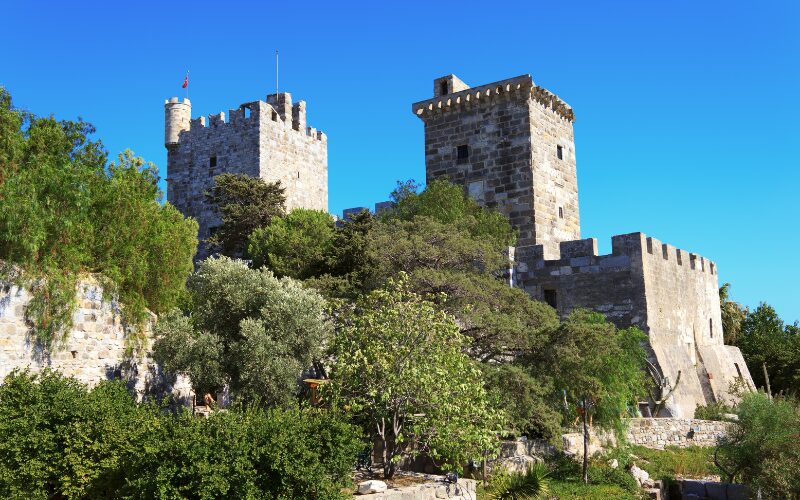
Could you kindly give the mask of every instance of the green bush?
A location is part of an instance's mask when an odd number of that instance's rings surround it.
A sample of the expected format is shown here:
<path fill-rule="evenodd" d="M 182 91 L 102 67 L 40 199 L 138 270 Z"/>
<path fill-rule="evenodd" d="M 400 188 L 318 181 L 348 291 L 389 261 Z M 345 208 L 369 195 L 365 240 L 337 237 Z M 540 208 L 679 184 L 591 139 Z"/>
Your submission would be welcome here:
<path fill-rule="evenodd" d="M 0 387 L 0 498 L 339 498 L 363 444 L 358 430 L 333 413 L 316 410 L 261 410 L 256 408 L 220 412 L 207 419 L 197 419 L 184 412 L 174 416 L 151 405 L 137 405 L 119 382 L 102 383 L 91 391 L 73 379 L 46 370 L 41 375 L 13 372 Z"/>
<path fill-rule="evenodd" d="M 695 410 L 695 418 L 705 420 L 724 421 L 731 420 L 724 415 L 734 413 L 734 408 L 725 404 L 722 402 L 713 402 L 706 405 L 698 405 Z"/>
<path fill-rule="evenodd" d="M 546 465 L 542 463 L 535 463 L 524 473 L 519 473 L 509 474 L 504 471 L 492 477 L 490 488 L 487 491 L 488 497 L 493 500 L 531 500 L 541 498 L 548 498 L 550 491 L 549 471 Z"/>

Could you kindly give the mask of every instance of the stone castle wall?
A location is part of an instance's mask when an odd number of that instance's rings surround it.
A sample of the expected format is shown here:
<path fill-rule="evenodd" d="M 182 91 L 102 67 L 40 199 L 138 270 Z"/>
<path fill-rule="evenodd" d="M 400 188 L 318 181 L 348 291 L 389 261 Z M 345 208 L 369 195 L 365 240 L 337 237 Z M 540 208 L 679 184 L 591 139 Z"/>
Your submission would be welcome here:
<path fill-rule="evenodd" d="M 102 381 L 115 378 L 123 378 L 139 398 L 147 394 L 157 395 L 171 393 L 186 403 L 191 396 L 191 387 L 186 377 L 169 377 L 163 374 L 149 357 L 132 354 L 126 341 L 127 333 L 118 302 L 104 296 L 102 287 L 90 278 L 79 283 L 76 296 L 76 306 L 72 316 L 73 324 L 63 340 L 48 354 L 37 343 L 25 318 L 25 309 L 31 298 L 30 292 L 25 288 L 6 282 L 0 282 L 0 381 L 15 369 L 27 369 L 35 373 L 50 367 L 91 387 Z M 149 327 L 146 342 L 150 343 Z"/>
<path fill-rule="evenodd" d="M 530 76 L 526 75 L 472 88 L 451 75 L 434 81 L 435 98 L 413 104 L 412 111 L 425 122 L 425 152 L 427 181 L 442 177 L 464 186 L 471 196 L 484 206 L 496 208 L 506 215 L 518 231 L 520 245 L 543 244 L 547 255 L 556 255 L 559 240 L 580 238 L 575 156 L 571 109 L 550 93 L 534 85 Z"/>
<path fill-rule="evenodd" d="M 639 445 L 649 448 L 662 449 L 666 446 L 676 446 L 682 448 L 699 446 L 704 447 L 715 446 L 719 438 L 725 436 L 732 424 L 728 422 L 683 418 L 636 418 L 630 420 L 629 427 L 627 431 L 627 441 L 631 444 Z"/>
<path fill-rule="evenodd" d="M 196 258 L 201 259 L 207 256 L 207 250 L 202 243 L 219 223 L 215 209 L 205 202 L 205 195 L 213 186 L 214 177 L 223 173 L 238 173 L 261 178 L 268 182 L 280 181 L 286 189 L 287 210 L 300 207 L 327 211 L 328 199 L 327 138 L 324 133 L 306 125 L 306 103 L 302 101 L 293 104 L 289 93 L 267 96 L 267 102 L 258 101 L 242 104 L 239 108 L 228 111 L 227 120 L 224 113 L 191 119 L 191 106 L 187 99 L 181 103 L 175 97 L 165 103 L 165 145 L 168 151 L 167 199 L 185 215 L 197 218 L 199 225 L 198 237 L 202 241 Z"/>
<path fill-rule="evenodd" d="M 542 246 L 518 247 L 515 252 L 516 266 L 515 279 L 517 284 L 537 300 L 550 302 L 563 318 L 576 308 L 588 308 L 602 313 L 619 328 L 638 327 L 648 334 L 650 359 L 673 384 L 680 373 L 680 380 L 666 405 L 666 414 L 676 417 L 692 417 L 697 406 L 722 401 L 729 403 L 736 397 L 729 390 L 739 377 L 751 388 L 754 384 L 738 348 L 723 345 L 716 265 L 703 257 L 680 250 L 640 233 L 613 236 L 611 255 L 598 255 L 596 239 L 589 239 L 560 243 L 560 258 L 552 260 L 545 259 Z"/>

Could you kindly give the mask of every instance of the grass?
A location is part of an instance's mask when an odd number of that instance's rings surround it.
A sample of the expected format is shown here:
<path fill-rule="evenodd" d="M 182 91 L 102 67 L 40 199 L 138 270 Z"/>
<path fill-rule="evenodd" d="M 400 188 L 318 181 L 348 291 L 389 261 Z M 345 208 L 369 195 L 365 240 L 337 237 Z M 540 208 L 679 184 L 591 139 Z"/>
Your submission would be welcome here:
<path fill-rule="evenodd" d="M 653 479 L 661 479 L 669 482 L 677 477 L 692 478 L 698 479 L 712 475 L 719 475 L 721 471 L 713 464 L 713 447 L 698 447 L 686 448 L 668 447 L 663 450 L 655 450 L 637 446 L 632 446 L 629 452 L 643 460 L 633 459 L 637 466 L 648 472 Z"/>

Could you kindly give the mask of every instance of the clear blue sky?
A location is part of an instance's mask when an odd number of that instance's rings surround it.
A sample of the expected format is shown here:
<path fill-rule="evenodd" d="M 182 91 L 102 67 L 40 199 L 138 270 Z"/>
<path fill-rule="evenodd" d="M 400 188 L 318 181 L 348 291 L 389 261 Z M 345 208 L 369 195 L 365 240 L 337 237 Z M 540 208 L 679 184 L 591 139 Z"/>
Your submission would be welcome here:
<path fill-rule="evenodd" d="M 304 2 L 300 3 L 170 2 L 5 2 L 2 8 L 5 49 L 0 60 L 0 83 L 10 90 L 18 107 L 64 119 L 80 116 L 93 123 L 112 155 L 128 147 L 158 165 L 164 178 L 166 155 L 163 145 L 163 101 L 178 94 L 186 68 L 191 70 L 190 95 L 195 116 L 223 111 L 274 92 L 274 49 L 281 53 L 281 88 L 308 102 L 309 124 L 325 131 L 329 138 L 330 211 L 384 201 L 398 179 L 424 180 L 423 126 L 410 112 L 410 103 L 432 96 L 432 79 L 453 72 L 472 86 L 526 73 L 574 106 L 583 237 L 597 237 L 601 251 L 610 251 L 610 235 L 640 231 L 718 262 L 721 282 L 730 281 L 734 298 L 752 307 L 766 300 L 789 322 L 800 318 L 800 269 L 796 258 L 800 245 L 798 186 L 800 182 L 800 8 L 795 0 L 777 1 L 528 1 L 516 2 Z"/>

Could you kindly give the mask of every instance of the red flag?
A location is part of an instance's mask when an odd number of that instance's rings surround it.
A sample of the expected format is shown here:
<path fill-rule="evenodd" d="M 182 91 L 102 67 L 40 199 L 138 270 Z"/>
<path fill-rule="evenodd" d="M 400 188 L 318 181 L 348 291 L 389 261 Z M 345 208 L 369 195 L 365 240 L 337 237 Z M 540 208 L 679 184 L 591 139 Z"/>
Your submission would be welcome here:
<path fill-rule="evenodd" d="M 183 90 L 184 89 L 188 87 L 188 80 L 189 78 L 188 71 L 185 77 L 184 81 L 182 85 Z"/>

